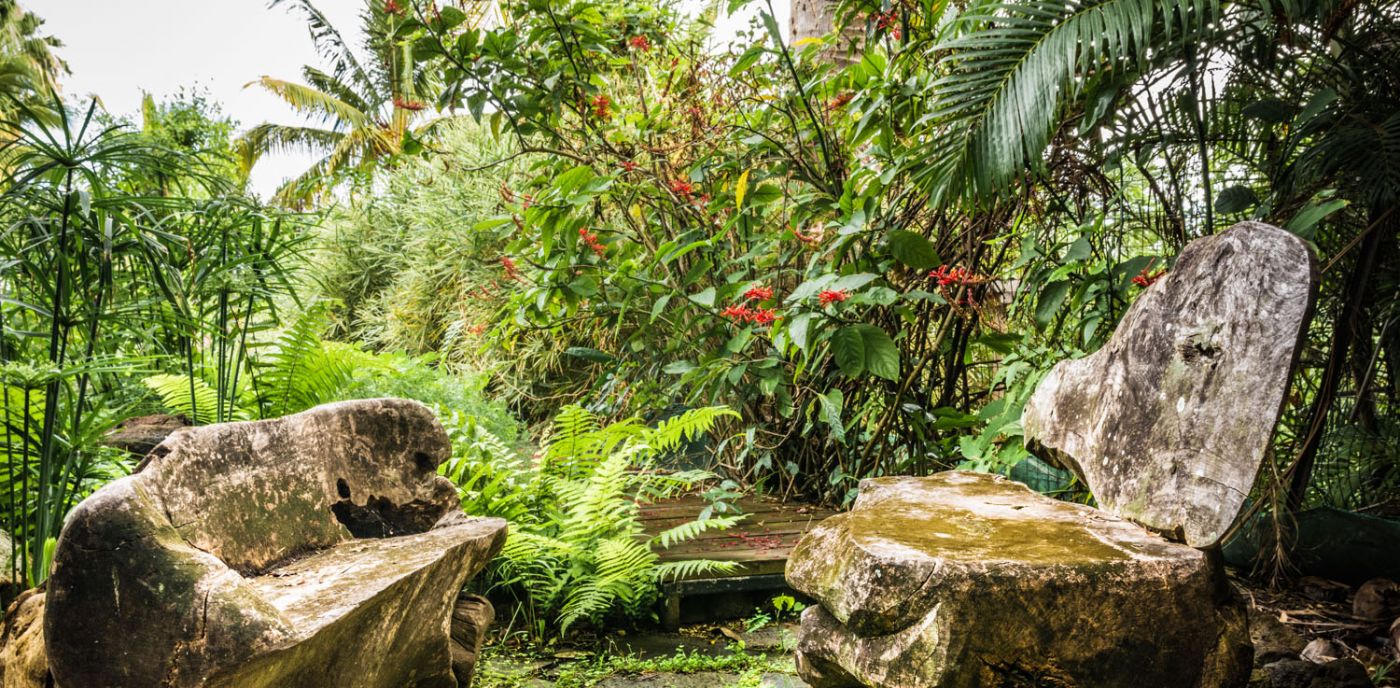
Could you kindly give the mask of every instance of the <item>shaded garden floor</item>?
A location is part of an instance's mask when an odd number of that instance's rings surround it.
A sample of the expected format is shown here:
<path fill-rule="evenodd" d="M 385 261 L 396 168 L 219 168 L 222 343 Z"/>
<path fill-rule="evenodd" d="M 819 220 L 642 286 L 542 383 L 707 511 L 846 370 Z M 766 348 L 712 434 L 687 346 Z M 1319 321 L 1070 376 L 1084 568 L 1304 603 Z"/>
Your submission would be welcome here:
<path fill-rule="evenodd" d="M 753 623 L 740 620 L 721 624 L 700 624 L 685 626 L 678 632 L 651 631 L 617 632 L 562 647 L 538 648 L 499 643 L 486 649 L 474 685 L 478 688 L 716 688 L 802 688 L 808 685 L 796 677 L 792 651 L 796 635 L 796 623 L 767 624 L 747 631 Z"/>

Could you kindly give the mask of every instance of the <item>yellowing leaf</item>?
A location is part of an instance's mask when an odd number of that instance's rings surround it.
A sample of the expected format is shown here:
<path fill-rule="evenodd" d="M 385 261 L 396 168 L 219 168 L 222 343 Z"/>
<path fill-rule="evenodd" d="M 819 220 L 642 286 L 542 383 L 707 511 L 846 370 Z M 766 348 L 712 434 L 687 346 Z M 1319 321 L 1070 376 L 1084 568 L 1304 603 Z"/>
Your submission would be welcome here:
<path fill-rule="evenodd" d="M 748 181 L 751 170 L 746 170 L 740 174 L 736 184 L 735 197 L 736 210 L 742 210 L 743 202 L 747 193 Z"/>
<path fill-rule="evenodd" d="M 806 37 L 794 42 L 793 47 L 797 48 L 801 48 L 807 45 L 821 42 L 821 38 L 817 37 Z"/>

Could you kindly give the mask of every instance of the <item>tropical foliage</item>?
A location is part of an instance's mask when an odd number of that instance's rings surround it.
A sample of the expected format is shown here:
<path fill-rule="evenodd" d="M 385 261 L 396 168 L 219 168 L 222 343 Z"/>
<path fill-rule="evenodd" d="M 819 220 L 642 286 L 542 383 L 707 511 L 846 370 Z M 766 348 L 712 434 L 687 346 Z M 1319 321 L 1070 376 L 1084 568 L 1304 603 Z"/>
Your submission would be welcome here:
<path fill-rule="evenodd" d="M 313 42 L 325 65 L 303 67 L 302 84 L 265 75 L 251 83 L 285 101 L 297 113 L 313 121 L 303 126 L 264 123 L 251 128 L 240 140 L 243 169 L 249 171 L 261 156 L 274 151 L 307 150 L 321 157 L 304 174 L 285 183 L 276 196 L 281 203 L 300 205 L 324 195 L 343 182 L 366 185 L 375 170 L 403 154 L 413 154 L 423 150 L 423 139 L 447 119 L 434 114 L 429 105 L 438 87 L 435 72 L 423 68 L 410 44 L 397 40 L 404 26 L 414 22 L 413 15 L 422 11 L 421 3 L 369 2 L 361 12 L 362 55 L 310 0 L 274 0 L 272 7 L 289 4 L 306 17 Z M 498 20 L 496 14 L 478 12 L 471 16 L 480 24 Z M 453 8 L 464 20 L 469 15 Z"/>
<path fill-rule="evenodd" d="M 716 476 L 705 470 L 665 470 L 659 460 L 695 441 L 734 412 L 718 407 L 694 409 L 649 426 L 636 418 L 604 424 L 598 416 L 576 405 L 562 408 L 534 466 L 511 460 L 498 446 L 477 444 L 469 450 L 494 457 L 471 468 L 459 459 L 449 463 L 446 472 L 463 487 L 464 505 L 477 512 L 509 516 L 515 525 L 496 565 L 497 584 L 521 592 L 522 612 L 529 629 L 540 635 L 552 627 L 563 631 L 582 621 L 598 622 L 612 610 L 643 617 L 650 611 L 658 582 L 703 573 L 733 570 L 734 563 L 702 560 L 659 561 L 656 548 L 667 548 L 708 531 L 732 526 L 743 516 L 717 516 L 686 521 L 656 534 L 647 535 L 639 518 L 642 506 L 692 489 Z M 507 491 L 500 488 L 502 479 L 522 482 Z M 508 502 L 502 495 L 523 495 L 528 502 Z"/>

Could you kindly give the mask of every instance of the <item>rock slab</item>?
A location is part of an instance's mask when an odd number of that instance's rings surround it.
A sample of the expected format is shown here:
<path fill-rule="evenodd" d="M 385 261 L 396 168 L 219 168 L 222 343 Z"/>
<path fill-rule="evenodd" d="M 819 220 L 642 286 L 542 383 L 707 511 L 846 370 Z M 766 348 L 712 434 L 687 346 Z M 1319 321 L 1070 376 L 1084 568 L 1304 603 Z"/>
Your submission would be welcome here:
<path fill-rule="evenodd" d="M 59 686 L 144 688 L 312 686 L 331 685 L 364 688 L 457 688 L 464 666 L 454 669 L 453 608 L 463 584 L 483 567 L 505 541 L 505 523 L 498 519 L 469 519 L 460 511 L 454 486 L 435 472 L 451 453 L 447 437 L 429 409 L 413 401 L 384 399 L 334 403 L 281 419 L 176 430 L 148 455 L 142 471 L 101 488 L 73 511 L 59 537 L 44 615 L 44 631 L 52 673 Z"/>
<path fill-rule="evenodd" d="M 954 471 L 923 478 L 880 478 L 864 480 L 852 511 L 825 520 L 801 540 L 790 557 L 786 576 L 793 587 L 820 602 L 804 611 L 798 649 L 799 675 L 816 687 L 879 686 L 908 688 L 1019 685 L 1209 687 L 1239 685 L 1248 678 L 1252 658 L 1243 605 L 1231 595 L 1217 562 L 1200 550 L 1168 541 L 1132 523 L 1088 507 L 1045 498 L 1021 484 L 997 476 Z"/>
<path fill-rule="evenodd" d="M 1091 356 L 1059 363 L 1042 382 L 1025 408 L 1022 424 L 1037 453 L 1070 468 L 1086 482 L 1100 508 L 1198 547 L 1214 547 L 1233 524 L 1255 480 L 1281 410 L 1312 302 L 1316 278 L 1315 260 L 1304 242 L 1290 233 L 1262 223 L 1243 222 L 1218 235 L 1192 241 L 1179 256 L 1170 273 L 1147 289 L 1127 311 L 1110 341 Z"/>

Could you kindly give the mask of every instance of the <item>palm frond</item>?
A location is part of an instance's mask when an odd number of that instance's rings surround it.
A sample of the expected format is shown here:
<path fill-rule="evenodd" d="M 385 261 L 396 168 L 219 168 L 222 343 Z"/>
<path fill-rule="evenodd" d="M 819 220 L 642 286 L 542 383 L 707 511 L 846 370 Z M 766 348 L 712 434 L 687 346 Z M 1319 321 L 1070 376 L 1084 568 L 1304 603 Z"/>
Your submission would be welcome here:
<path fill-rule="evenodd" d="M 332 125 L 333 130 L 344 132 L 372 123 L 372 115 L 363 111 L 333 95 L 310 86 L 265 76 L 247 85 L 257 85 L 280 98 L 299 113 L 311 115 L 319 115 L 323 121 Z"/>
<path fill-rule="evenodd" d="M 982 2 L 960 16 L 958 34 L 934 48 L 943 55 L 936 66 L 938 77 L 932 86 L 933 106 L 923 119 L 930 127 L 930 157 L 934 162 L 920 180 L 939 201 L 986 197 L 1005 190 L 1010 183 L 1039 160 L 1057 125 L 1059 112 L 1067 100 L 1083 92 L 1082 75 L 1143 69 L 1154 54 L 1195 39 L 1219 13 L 1218 0 L 1032 0 L 1024 2 Z"/>

